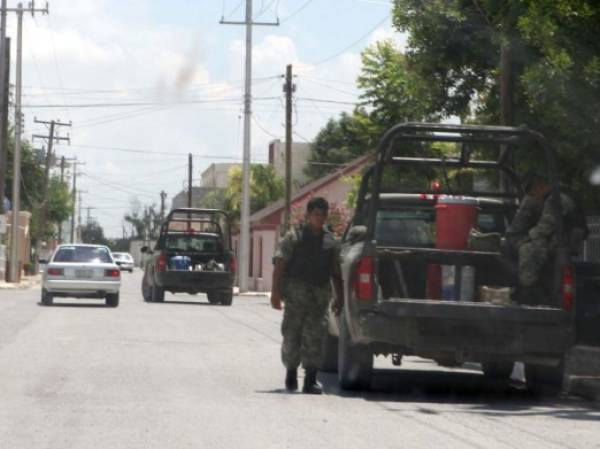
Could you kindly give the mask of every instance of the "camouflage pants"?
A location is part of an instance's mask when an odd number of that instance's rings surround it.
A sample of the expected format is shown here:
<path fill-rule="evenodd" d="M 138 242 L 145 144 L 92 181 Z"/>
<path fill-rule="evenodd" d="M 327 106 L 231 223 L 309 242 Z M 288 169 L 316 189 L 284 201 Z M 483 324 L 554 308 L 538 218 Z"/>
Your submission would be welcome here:
<path fill-rule="evenodd" d="M 539 240 L 528 241 L 522 244 L 518 247 L 519 259 L 519 285 L 523 287 L 532 287 L 536 285 L 539 279 L 540 273 L 549 253 L 549 242 L 543 239 L 537 239 Z"/>
<path fill-rule="evenodd" d="M 284 307 L 283 318 L 281 329 L 283 340 L 281 351 L 282 361 L 286 369 L 295 369 L 302 363 L 303 368 L 318 369 L 321 364 L 322 352 L 322 341 L 325 334 L 326 324 L 326 315 L 331 295 L 329 284 L 325 287 L 316 287 L 307 283 L 287 280 L 283 289 Z"/>

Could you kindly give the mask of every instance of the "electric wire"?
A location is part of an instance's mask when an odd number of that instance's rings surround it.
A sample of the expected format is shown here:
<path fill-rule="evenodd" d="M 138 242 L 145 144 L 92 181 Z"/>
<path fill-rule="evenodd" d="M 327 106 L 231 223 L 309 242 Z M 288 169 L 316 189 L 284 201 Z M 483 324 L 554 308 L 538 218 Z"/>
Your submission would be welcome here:
<path fill-rule="evenodd" d="M 283 19 L 281 19 L 280 23 L 284 24 L 283 23 L 288 21 L 304 10 L 310 4 L 315 0 L 307 0 L 302 6 Z"/>

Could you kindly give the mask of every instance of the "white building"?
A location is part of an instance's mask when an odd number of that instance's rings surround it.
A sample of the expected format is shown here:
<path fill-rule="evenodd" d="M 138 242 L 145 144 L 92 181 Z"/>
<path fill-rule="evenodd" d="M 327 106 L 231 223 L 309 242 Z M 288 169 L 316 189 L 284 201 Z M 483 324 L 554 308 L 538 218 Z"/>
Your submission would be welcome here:
<path fill-rule="evenodd" d="M 292 158 L 292 187 L 294 191 L 299 187 L 305 185 L 308 181 L 308 177 L 303 173 L 306 166 L 310 152 L 310 145 L 307 143 L 299 143 L 293 142 L 291 150 Z M 280 140 L 273 140 L 269 145 L 269 162 L 274 168 L 276 175 L 285 179 L 285 143 Z"/>
<path fill-rule="evenodd" d="M 218 189 L 224 189 L 228 187 L 229 181 L 229 172 L 232 167 L 241 167 L 241 164 L 237 163 L 212 163 L 201 175 L 201 186 L 205 188 Z"/>

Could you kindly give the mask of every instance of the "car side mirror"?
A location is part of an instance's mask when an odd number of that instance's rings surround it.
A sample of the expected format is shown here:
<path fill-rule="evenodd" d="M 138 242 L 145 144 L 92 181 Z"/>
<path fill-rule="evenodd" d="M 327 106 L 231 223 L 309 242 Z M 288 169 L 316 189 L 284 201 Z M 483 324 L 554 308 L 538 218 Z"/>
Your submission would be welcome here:
<path fill-rule="evenodd" d="M 352 242 L 357 242 L 365 239 L 366 237 L 367 231 L 367 227 L 363 225 L 357 225 L 352 227 L 351 227 L 348 232 L 348 240 Z"/>
<path fill-rule="evenodd" d="M 38 262 L 40 264 L 47 264 L 48 262 L 48 260 L 44 259 L 39 259 Z"/>
<path fill-rule="evenodd" d="M 143 253 L 147 253 L 150 252 L 148 246 L 144 246 L 139 250 Z"/>

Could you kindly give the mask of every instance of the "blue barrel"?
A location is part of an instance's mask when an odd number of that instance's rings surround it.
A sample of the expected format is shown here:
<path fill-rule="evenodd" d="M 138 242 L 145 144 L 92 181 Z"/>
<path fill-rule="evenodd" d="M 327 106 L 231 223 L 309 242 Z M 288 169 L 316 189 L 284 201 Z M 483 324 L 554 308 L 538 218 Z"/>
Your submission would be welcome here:
<path fill-rule="evenodd" d="M 183 270 L 187 271 L 190 269 L 191 265 L 191 258 L 188 256 L 175 256 L 170 258 L 169 263 L 169 268 L 172 270 Z"/>

